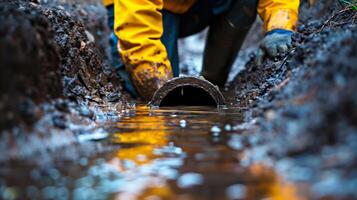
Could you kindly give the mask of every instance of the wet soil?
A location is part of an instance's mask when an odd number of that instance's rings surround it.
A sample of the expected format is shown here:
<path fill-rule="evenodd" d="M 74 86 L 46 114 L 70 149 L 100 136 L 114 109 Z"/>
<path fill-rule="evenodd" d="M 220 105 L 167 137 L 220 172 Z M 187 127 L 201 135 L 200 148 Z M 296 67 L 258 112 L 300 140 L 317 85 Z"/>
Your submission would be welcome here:
<path fill-rule="evenodd" d="M 34 109 L 32 104 L 43 103 L 61 97 L 84 104 L 88 107 L 101 105 L 103 106 L 111 104 L 115 107 L 126 99 L 125 94 L 122 94 L 120 80 L 108 64 L 107 41 L 108 29 L 106 25 L 106 11 L 98 1 L 92 1 L 85 4 L 79 4 L 75 1 L 53 1 L 40 4 L 36 1 L 1 1 L 1 21 L 4 22 L 1 27 L 1 40 L 0 44 L 1 54 L 1 102 L 5 102 L 1 105 L 1 112 L 6 114 L 1 116 L 1 128 L 11 128 L 19 121 L 28 117 L 20 115 L 31 115 L 31 109 Z"/>
<path fill-rule="evenodd" d="M 303 4 L 298 32 L 294 36 L 294 47 L 289 54 L 274 60 L 267 59 L 262 66 L 255 66 L 251 60 L 231 84 L 232 89 L 236 91 L 236 102 L 238 106 L 248 108 L 247 119 L 256 119 L 256 130 L 247 129 L 248 137 L 252 137 L 252 133 L 260 138 L 260 142 L 246 149 L 252 153 L 249 159 L 251 163 L 262 161 L 281 169 L 288 179 L 300 182 L 315 182 L 311 189 L 314 198 L 356 198 L 355 190 L 356 176 L 355 172 L 357 151 L 354 147 L 357 141 L 356 135 L 357 131 L 356 89 L 357 57 L 356 52 L 357 27 L 355 21 L 357 11 L 340 7 L 335 1 L 328 1 L 309 8 L 307 3 Z M 264 149 L 260 158 L 255 155 L 256 148 Z M 320 17 L 318 19 L 306 18 L 307 12 Z"/>
<path fill-rule="evenodd" d="M 0 113 L 0 152 L 0 199 L 331 199 L 356 199 L 357 114 L 356 43 L 357 36 L 356 11 L 343 7 L 334 1 L 317 1 L 313 7 L 303 0 L 298 31 L 294 36 L 294 48 L 286 55 L 281 55 L 275 59 L 266 59 L 262 66 L 253 65 L 254 53 L 250 54 L 250 60 L 232 81 L 225 93 L 230 105 L 230 109 L 220 110 L 203 107 L 182 107 L 154 110 L 128 102 L 132 101 L 121 88 L 120 80 L 108 65 L 110 58 L 107 54 L 107 29 L 105 25 L 105 9 L 95 0 L 86 2 L 71 0 L 67 1 L 0 1 L 0 21 L 4 22 L 0 28 Z M 249 37 L 247 41 L 258 45 L 257 37 Z"/>

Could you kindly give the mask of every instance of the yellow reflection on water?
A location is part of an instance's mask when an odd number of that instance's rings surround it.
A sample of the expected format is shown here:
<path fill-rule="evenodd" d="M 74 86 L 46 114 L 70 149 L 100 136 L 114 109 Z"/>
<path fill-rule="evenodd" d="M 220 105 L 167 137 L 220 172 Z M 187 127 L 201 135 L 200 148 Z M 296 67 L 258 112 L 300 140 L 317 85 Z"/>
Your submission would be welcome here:
<path fill-rule="evenodd" d="M 297 185 L 290 183 L 285 182 L 282 177 L 275 173 L 274 169 L 270 169 L 261 164 L 254 164 L 249 167 L 249 173 L 253 178 L 253 182 L 247 185 L 247 190 L 246 199 L 260 199 L 265 198 L 273 200 L 304 200 L 307 198 L 302 197 L 299 193 Z"/>
<path fill-rule="evenodd" d="M 165 147 L 168 143 L 168 137 L 170 128 L 167 124 L 167 119 L 162 115 L 153 114 L 147 106 L 138 106 L 135 111 L 135 115 L 124 119 L 116 124 L 116 126 L 119 130 L 118 132 L 113 134 L 112 141 L 113 142 L 121 145 L 121 148 L 115 152 L 115 158 L 108 164 L 115 165 L 115 168 L 122 172 L 127 172 L 132 173 L 123 164 L 124 161 L 131 161 L 135 163 L 135 168 L 142 166 L 150 166 L 158 156 L 153 153 L 154 149 Z M 114 196 L 113 199 L 123 200 L 130 199 L 143 199 L 159 197 L 162 199 L 173 199 L 174 192 L 171 189 L 166 183 L 166 178 L 160 177 L 155 177 L 155 175 L 142 173 L 136 173 L 134 168 L 133 172 L 137 177 L 129 177 L 128 184 L 134 185 L 138 191 L 125 191 Z M 142 176 L 148 176 L 146 177 L 140 177 Z M 136 182 L 135 179 L 139 179 Z"/>
<path fill-rule="evenodd" d="M 124 172 L 128 170 L 122 163 L 124 161 L 132 161 L 138 167 L 142 166 L 146 167 L 151 165 L 158 156 L 154 154 L 154 149 L 163 147 L 168 145 L 168 137 L 175 132 L 167 123 L 171 121 L 169 115 L 155 113 L 145 106 L 140 106 L 136 108 L 136 115 L 124 119 L 116 124 L 119 131 L 113 135 L 112 142 L 120 144 L 121 148 L 115 153 L 116 162 L 109 163 L 116 166 L 119 171 Z M 290 183 L 285 183 L 282 178 L 272 170 L 260 164 L 256 164 L 250 166 L 242 175 L 242 180 L 236 180 L 246 187 L 244 199 L 252 200 L 259 199 L 284 200 L 304 200 L 305 198 L 299 196 L 298 186 Z M 209 199 L 218 199 L 212 196 L 206 196 L 210 193 L 201 189 L 196 190 L 194 189 L 187 190 L 181 189 L 169 184 L 165 178 L 155 175 L 149 174 L 138 174 L 133 169 L 133 173 L 129 175 L 128 181 L 131 181 L 142 176 L 149 176 L 146 180 L 144 188 L 140 189 L 140 192 L 125 191 L 115 196 L 114 199 Z M 221 185 L 216 189 L 223 192 L 219 194 L 220 199 L 229 199 L 224 192 L 229 185 Z M 215 167 L 218 172 L 225 167 L 225 163 L 215 162 Z M 186 148 L 187 155 L 194 155 L 194 152 L 190 152 L 190 148 Z M 139 188 L 138 183 L 142 184 L 141 180 L 137 182 L 133 181 L 132 184 Z M 192 167 L 191 171 L 197 171 L 199 173 L 198 169 Z M 190 156 L 185 159 L 195 159 Z M 224 150 L 230 148 L 222 146 Z M 201 137 L 210 137 L 208 134 Z M 187 136 L 187 141 L 191 138 Z M 204 118 L 199 120 L 205 120 L 205 116 Z M 185 129 L 180 130 L 185 132 Z M 203 146 L 202 151 L 205 150 Z M 123 173 L 124 176 L 128 174 Z"/>
<path fill-rule="evenodd" d="M 145 164 L 151 162 L 155 157 L 153 154 L 153 150 L 167 145 L 168 141 L 168 132 L 169 128 L 166 124 L 165 116 L 159 115 L 151 115 L 149 107 L 143 106 L 138 106 L 136 110 L 136 115 L 125 119 L 117 123 L 117 127 L 119 128 L 120 132 L 113 134 L 112 142 L 124 145 L 124 147 L 118 150 L 115 156 L 121 160 L 129 160 L 134 162 L 137 164 Z"/>

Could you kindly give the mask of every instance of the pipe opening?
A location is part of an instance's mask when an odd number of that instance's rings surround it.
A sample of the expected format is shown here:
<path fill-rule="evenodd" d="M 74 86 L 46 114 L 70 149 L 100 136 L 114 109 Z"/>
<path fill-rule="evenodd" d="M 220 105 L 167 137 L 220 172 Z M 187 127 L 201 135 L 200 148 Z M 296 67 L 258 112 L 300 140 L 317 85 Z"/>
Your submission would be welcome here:
<path fill-rule="evenodd" d="M 218 105 L 217 104 L 214 98 L 206 91 L 204 89 L 188 85 L 184 86 L 182 86 L 174 88 L 174 89 L 167 93 L 167 94 L 162 100 L 160 104 L 160 106 L 164 107 L 167 106 L 212 106 L 216 107 Z"/>
<path fill-rule="evenodd" d="M 155 107 L 185 106 L 210 106 L 219 107 L 225 105 L 225 100 L 222 94 L 217 87 L 208 81 L 202 78 L 193 77 L 189 76 L 184 76 L 180 77 L 174 78 L 167 82 L 160 88 L 155 92 L 152 99 L 149 103 L 150 106 Z"/>

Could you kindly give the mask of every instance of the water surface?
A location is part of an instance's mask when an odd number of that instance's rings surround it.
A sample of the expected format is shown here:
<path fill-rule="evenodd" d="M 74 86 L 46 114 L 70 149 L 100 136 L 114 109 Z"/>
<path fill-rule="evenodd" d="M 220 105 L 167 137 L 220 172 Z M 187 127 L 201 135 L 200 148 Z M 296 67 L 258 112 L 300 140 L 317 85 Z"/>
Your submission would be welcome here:
<path fill-rule="evenodd" d="M 155 109 L 150 109 L 145 106 L 139 106 L 134 110 L 127 112 L 119 122 L 107 125 L 111 135 L 111 142 L 122 146 L 117 151 L 115 156 L 107 162 L 120 172 L 125 180 L 124 188 L 112 198 L 117 199 L 266 199 L 303 199 L 297 195 L 297 190 L 293 184 L 286 183 L 272 170 L 257 163 L 248 167 L 244 167 L 239 163 L 243 153 L 237 146 L 232 137 L 241 134 L 235 125 L 242 124 L 243 116 L 239 108 L 219 109 L 208 107 L 175 107 Z"/>

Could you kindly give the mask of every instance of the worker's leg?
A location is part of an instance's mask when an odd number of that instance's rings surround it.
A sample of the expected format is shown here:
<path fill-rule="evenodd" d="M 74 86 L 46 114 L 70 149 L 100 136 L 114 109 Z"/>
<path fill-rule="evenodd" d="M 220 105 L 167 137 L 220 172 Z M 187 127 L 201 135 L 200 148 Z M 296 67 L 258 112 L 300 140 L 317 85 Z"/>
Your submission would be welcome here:
<path fill-rule="evenodd" d="M 238 0 L 233 2 L 229 10 L 216 17 L 214 21 L 210 26 L 204 53 L 203 67 L 201 75 L 211 82 L 221 87 L 225 84 L 230 70 L 240 49 L 245 37 L 256 18 L 258 0 Z"/>
<path fill-rule="evenodd" d="M 177 44 L 178 36 L 178 32 L 179 16 L 175 14 L 171 13 L 167 11 L 163 11 L 163 21 L 164 31 L 163 35 L 161 39 L 167 50 L 168 56 L 172 66 L 174 75 L 176 78 L 179 74 L 179 65 Z M 126 90 L 130 92 L 134 96 L 138 96 L 133 86 L 128 73 L 125 69 L 125 67 L 120 58 L 117 46 L 118 39 L 114 33 L 114 6 L 107 6 L 108 16 L 108 26 L 110 27 L 111 31 L 110 39 L 109 40 L 111 48 L 112 65 L 116 70 L 119 75 L 124 81 L 124 86 Z"/>
<path fill-rule="evenodd" d="M 180 38 L 189 36 L 197 33 L 203 30 L 211 24 L 214 18 L 213 7 L 213 5 L 206 0 L 198 0 L 186 14 L 180 15 L 179 38 L 180 36 Z"/>
<path fill-rule="evenodd" d="M 198 0 L 192 7 L 189 11 L 181 15 L 175 14 L 165 10 L 162 11 L 163 16 L 163 20 L 164 32 L 161 40 L 165 46 L 167 51 L 172 68 L 174 77 L 177 77 L 179 74 L 179 60 L 177 43 L 179 37 L 184 37 L 200 32 L 210 24 L 214 18 L 214 6 L 206 0 Z M 222 0 L 225 1 L 232 1 L 230 0 Z"/>
<path fill-rule="evenodd" d="M 120 58 L 117 46 L 118 40 L 114 32 L 114 6 L 109 6 L 107 7 L 108 17 L 108 27 L 110 28 L 111 32 L 109 40 L 110 48 L 111 46 L 112 65 L 115 69 L 116 71 L 123 80 L 124 82 L 124 87 L 132 96 L 137 97 L 137 94 L 132 84 L 128 74 L 123 63 Z"/>
<path fill-rule="evenodd" d="M 170 61 L 173 73 L 174 78 L 175 77 L 179 76 L 179 60 L 177 42 L 178 44 L 178 33 L 179 17 L 178 15 L 165 10 L 162 11 L 163 19 L 163 25 L 164 29 L 163 35 L 161 39 L 162 42 L 166 48 L 167 53 Z"/>

